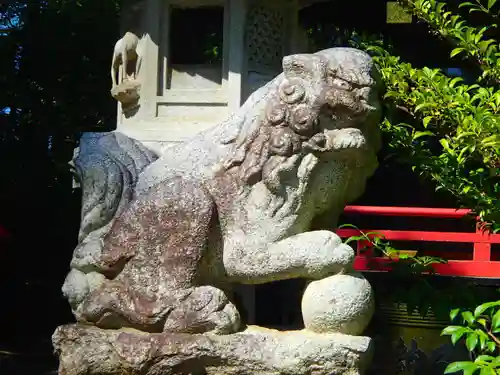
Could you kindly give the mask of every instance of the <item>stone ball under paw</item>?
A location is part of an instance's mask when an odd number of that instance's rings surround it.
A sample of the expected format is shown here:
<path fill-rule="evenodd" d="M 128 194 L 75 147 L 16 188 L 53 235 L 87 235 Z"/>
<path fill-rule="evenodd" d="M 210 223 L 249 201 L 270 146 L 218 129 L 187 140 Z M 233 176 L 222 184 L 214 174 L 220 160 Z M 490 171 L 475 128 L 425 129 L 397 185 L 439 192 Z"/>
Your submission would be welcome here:
<path fill-rule="evenodd" d="M 352 335 L 358 335 L 362 333 L 368 325 L 372 317 L 375 308 L 373 291 L 371 286 L 362 274 L 353 272 L 349 274 L 339 274 L 309 283 L 304 292 L 301 305 L 304 324 L 306 329 L 319 333 L 340 333 Z"/>

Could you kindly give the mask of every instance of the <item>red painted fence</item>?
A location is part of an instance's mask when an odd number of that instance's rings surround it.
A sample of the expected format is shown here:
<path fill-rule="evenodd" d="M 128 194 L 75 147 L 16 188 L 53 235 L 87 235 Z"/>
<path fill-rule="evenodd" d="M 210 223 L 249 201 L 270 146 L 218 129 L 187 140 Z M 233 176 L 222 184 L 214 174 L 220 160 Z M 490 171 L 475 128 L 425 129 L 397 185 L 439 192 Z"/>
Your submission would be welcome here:
<path fill-rule="evenodd" d="M 482 230 L 479 224 L 475 233 L 455 232 L 413 231 L 368 229 L 359 228 L 363 232 L 377 232 L 390 241 L 450 242 L 455 243 L 473 243 L 473 249 L 472 260 L 460 260 L 450 259 L 449 252 L 446 252 L 448 264 L 435 264 L 434 268 L 437 274 L 448 276 L 476 277 L 487 278 L 500 278 L 500 261 L 493 261 L 491 244 L 500 244 L 500 234 L 493 234 Z M 344 209 L 344 215 L 349 216 L 355 215 L 414 217 L 459 219 L 469 214 L 471 210 L 463 209 L 455 209 L 408 207 L 348 206 Z M 386 258 L 369 258 L 358 253 L 354 266 L 357 271 L 369 271 L 368 261 L 375 261 L 378 265 L 377 269 L 384 269 L 384 265 L 391 261 Z M 344 229 L 337 229 L 337 234 L 343 238 L 359 235 L 360 231 L 355 229 Z"/>

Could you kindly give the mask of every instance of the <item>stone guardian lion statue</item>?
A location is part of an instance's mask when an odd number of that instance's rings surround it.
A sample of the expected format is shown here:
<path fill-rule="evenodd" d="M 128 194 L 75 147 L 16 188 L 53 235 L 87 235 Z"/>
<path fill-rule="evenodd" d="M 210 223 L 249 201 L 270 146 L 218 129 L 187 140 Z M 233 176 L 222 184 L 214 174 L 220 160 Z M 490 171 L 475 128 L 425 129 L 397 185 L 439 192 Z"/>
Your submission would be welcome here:
<path fill-rule="evenodd" d="M 83 191 L 82 223 L 79 240 L 63 290 L 78 321 L 107 329 L 132 328 L 147 332 L 232 333 L 240 329 L 239 313 L 229 297 L 233 283 L 255 284 L 291 278 L 319 279 L 342 272 L 351 267 L 354 253 L 333 231 L 311 229 L 316 218 L 326 215 L 337 218 L 345 204 L 357 198 L 377 166 L 376 154 L 380 146 L 378 127 L 380 112 L 378 99 L 379 79 L 369 56 L 358 50 L 347 48 L 334 48 L 311 54 L 290 55 L 283 59 L 283 73 L 251 95 L 239 111 L 223 123 L 169 148 L 159 158 L 137 142 L 117 132 L 91 137 L 75 160 Z"/>

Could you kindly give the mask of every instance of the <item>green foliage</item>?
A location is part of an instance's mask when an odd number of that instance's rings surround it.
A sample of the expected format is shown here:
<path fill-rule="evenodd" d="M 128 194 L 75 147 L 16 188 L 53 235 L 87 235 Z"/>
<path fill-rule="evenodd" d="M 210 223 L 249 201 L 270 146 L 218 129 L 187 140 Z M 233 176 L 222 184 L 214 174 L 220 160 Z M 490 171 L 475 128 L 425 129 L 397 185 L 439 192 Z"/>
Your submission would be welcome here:
<path fill-rule="evenodd" d="M 352 224 L 343 224 L 338 228 L 350 228 L 358 230 L 360 232 L 359 236 L 351 236 L 344 242 L 348 244 L 354 241 L 360 241 L 367 244 L 360 252 L 366 254 L 368 249 L 374 250 L 372 256 L 378 257 L 382 256 L 390 259 L 387 265 L 397 272 L 406 273 L 415 276 L 419 276 L 424 273 L 436 273 L 432 265 L 446 263 L 444 259 L 432 256 L 411 256 L 393 247 L 391 243 L 387 240 L 383 234 L 374 231 L 370 232 L 364 232 Z"/>
<path fill-rule="evenodd" d="M 493 21 L 484 26 L 469 25 L 468 20 L 457 12 L 467 7 L 470 13 L 483 13 L 495 20 L 499 17 L 497 0 L 492 0 L 461 3 L 458 9 L 450 11 L 446 3 L 432 0 L 399 0 L 400 4 L 418 19 L 427 23 L 431 32 L 450 43 L 450 57 L 464 59 L 475 64 L 481 70 L 473 82 L 466 82 L 461 78 L 449 77 L 439 69 L 417 68 L 390 53 L 391 47 L 387 41 L 378 37 L 359 40 L 356 35 L 350 37 L 349 43 L 356 47 L 365 49 L 373 55 L 385 85 L 384 104 L 387 111 L 381 128 L 389 137 L 389 146 L 401 160 L 412 165 L 413 169 L 421 175 L 432 178 L 440 189 L 449 191 L 496 231 L 500 230 L 500 117 L 500 53 L 498 40 L 489 36 L 498 27 Z M 466 375 L 489 375 L 500 374 L 500 300 L 479 305 L 474 311 L 453 309 L 450 314 L 452 321 L 460 320 L 457 324 L 445 328 L 441 334 L 449 335 L 453 344 L 464 343 L 472 355 L 472 360 L 451 363 L 445 370 L 446 374 L 462 372 Z M 447 297 L 441 293 L 437 293 L 420 275 L 415 281 L 420 282 L 417 288 L 400 295 L 399 299 L 413 304 L 416 300 L 435 309 L 440 306 L 427 302 L 437 296 Z M 384 239 L 372 241 L 373 247 L 386 256 L 397 253 Z M 363 235 L 349 240 L 368 240 Z M 425 297 L 415 299 L 414 294 Z"/>
<path fill-rule="evenodd" d="M 387 2 L 387 23 L 411 23 L 412 19 L 412 16 L 406 12 L 404 8 L 401 7 L 398 3 L 394 1 L 389 1 L 391 2 Z"/>
<path fill-rule="evenodd" d="M 466 20 L 460 15 L 448 10 L 446 2 L 441 2 L 433 0 L 419 0 L 415 1 L 407 0 L 400 0 L 407 10 L 421 20 L 427 22 L 430 27 L 432 33 L 441 37 L 450 43 L 452 49 L 450 57 L 459 56 L 475 61 L 482 70 L 482 74 L 478 80 L 486 80 L 493 84 L 498 83 L 500 75 L 500 52 L 498 42 L 495 38 L 489 38 L 488 35 L 495 36 L 498 26 L 489 19 L 488 24 L 482 27 L 477 27 L 469 25 Z M 469 8 L 469 14 L 477 10 L 497 18 L 492 12 L 496 6 L 497 0 L 476 0 L 476 3 L 466 2 L 461 2 L 459 8 Z"/>
<path fill-rule="evenodd" d="M 499 125 L 500 93 L 498 89 L 498 42 L 487 36 L 495 31 L 496 25 L 489 23 L 487 29 L 470 26 L 461 15 L 452 13 L 444 3 L 431 0 L 407 1 L 399 0 L 400 5 L 419 20 L 427 23 L 431 32 L 449 42 L 452 58 L 463 58 L 477 66 L 480 73 L 472 82 L 466 82 L 461 78 L 448 77 L 443 71 L 426 67 L 420 68 L 404 61 L 393 53 L 394 49 L 387 35 L 363 33 L 356 30 L 344 30 L 337 34 L 333 45 L 348 45 L 369 51 L 379 69 L 386 89 L 383 99 L 386 115 L 381 125 L 391 156 L 408 165 L 423 178 L 432 180 L 437 189 L 452 194 L 462 206 L 473 209 L 472 214 L 478 216 L 486 223 L 485 228 L 497 231 L 500 227 L 500 138 Z M 496 1 L 490 0 L 481 12 L 496 9 Z M 320 40 L 312 29 L 311 36 L 316 40 Z M 456 11 L 467 7 L 464 2 Z"/>
<path fill-rule="evenodd" d="M 453 346 L 460 341 L 465 342 L 466 347 L 473 355 L 473 361 L 462 361 L 449 364 L 444 373 L 448 374 L 462 371 L 464 375 L 471 375 L 475 373 L 479 373 L 479 375 L 491 375 L 500 374 L 500 357 L 499 355 L 500 343 L 499 335 L 500 331 L 500 301 L 495 301 L 482 304 L 475 308 L 473 312 L 465 310 L 453 309 L 450 313 L 451 322 L 459 320 L 460 325 L 452 325 L 447 327 L 442 331 L 442 335 L 449 335 Z"/>
<path fill-rule="evenodd" d="M 383 130 L 391 134 L 390 147 L 401 152 L 399 156 L 412 164 L 414 169 L 422 175 L 430 177 L 437 183 L 438 188 L 446 189 L 460 199 L 464 205 L 475 209 L 477 214 L 484 220 L 500 224 L 500 188 L 498 177 L 500 162 L 500 138 L 499 127 L 500 93 L 491 87 L 485 88 L 477 84 L 469 85 L 463 84 L 462 78 L 449 78 L 437 69 L 417 69 L 378 48 L 376 59 L 386 86 L 385 100 L 391 111 L 404 111 L 410 118 L 410 123 L 395 123 L 391 118 L 391 113 L 382 123 Z"/>
<path fill-rule="evenodd" d="M 470 58 L 476 60 L 483 71 L 481 79 L 486 79 L 493 82 L 499 82 L 500 78 L 500 54 L 498 42 L 494 39 L 486 36 L 488 30 L 497 28 L 497 24 L 489 24 L 480 28 L 468 25 L 466 20 L 459 15 L 449 10 L 446 3 L 433 0 L 400 0 L 406 9 L 420 19 L 428 23 L 431 28 L 432 32 L 446 39 L 454 48 L 449 56 L 453 57 L 460 54 L 465 58 Z M 476 0 L 476 3 L 466 2 L 461 2 L 460 7 L 469 8 L 471 12 L 478 11 L 489 13 L 495 7 L 497 0 L 492 0 L 486 1 Z"/>
<path fill-rule="evenodd" d="M 500 54 L 498 41 L 485 35 L 497 26 L 491 23 L 486 27 L 469 26 L 463 17 L 448 10 L 446 3 L 433 0 L 398 1 L 407 11 L 428 24 L 430 31 L 450 42 L 450 56 L 463 58 L 474 62 L 481 69 L 481 74 L 470 84 L 458 77 L 449 77 L 439 69 L 417 68 L 390 53 L 390 45 L 384 40 L 359 41 L 351 37 L 351 44 L 370 52 L 379 68 L 385 87 L 384 104 L 387 110 L 381 128 L 389 137 L 389 146 L 401 161 L 412 165 L 413 170 L 422 176 L 433 180 L 437 187 L 453 194 L 465 207 L 470 208 L 493 230 L 498 231 L 500 227 L 500 93 L 497 86 L 500 81 Z M 496 7 L 496 0 L 489 0 L 484 6 L 482 2 L 461 4 L 461 8 L 469 7 L 471 11 L 489 12 Z"/>

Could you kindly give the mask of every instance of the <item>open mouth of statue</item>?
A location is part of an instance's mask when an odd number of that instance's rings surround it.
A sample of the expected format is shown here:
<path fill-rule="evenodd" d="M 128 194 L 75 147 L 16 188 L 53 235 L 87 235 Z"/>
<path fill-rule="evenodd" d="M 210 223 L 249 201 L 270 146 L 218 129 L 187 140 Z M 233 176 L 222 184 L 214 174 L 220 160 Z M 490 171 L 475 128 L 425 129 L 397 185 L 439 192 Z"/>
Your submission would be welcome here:
<path fill-rule="evenodd" d="M 361 100 L 358 104 L 360 108 L 353 109 L 341 104 L 333 106 L 325 106 L 321 111 L 319 118 L 319 127 L 321 130 L 315 134 L 308 140 L 302 143 L 302 147 L 305 152 L 318 153 L 329 153 L 350 150 L 356 150 L 360 151 L 370 149 L 365 136 L 360 129 L 367 118 L 376 108 L 370 105 L 365 100 Z"/>

